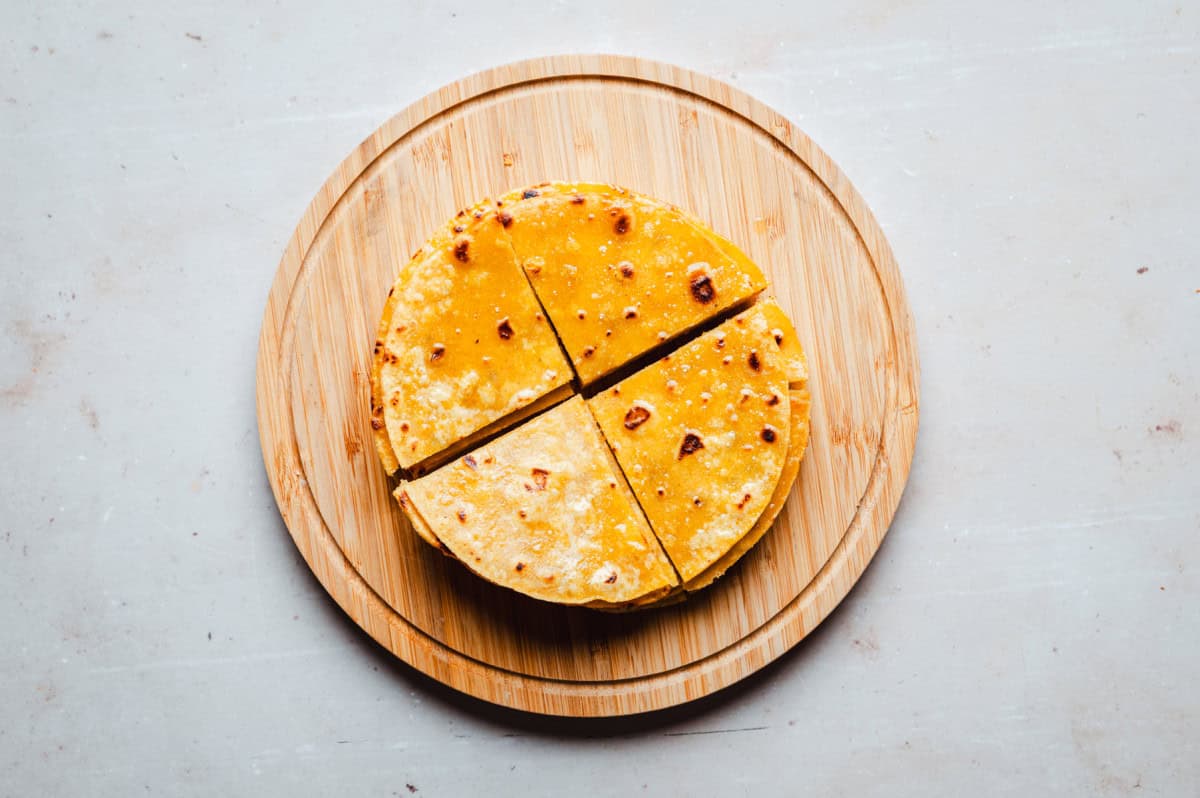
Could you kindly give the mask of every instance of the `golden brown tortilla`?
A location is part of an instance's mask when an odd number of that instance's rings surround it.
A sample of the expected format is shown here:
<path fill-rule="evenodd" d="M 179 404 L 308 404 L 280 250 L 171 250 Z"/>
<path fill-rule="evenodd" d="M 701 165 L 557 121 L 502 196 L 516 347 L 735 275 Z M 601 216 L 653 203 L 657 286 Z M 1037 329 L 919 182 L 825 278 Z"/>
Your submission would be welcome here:
<path fill-rule="evenodd" d="M 554 183 L 521 190 L 462 212 L 428 241 L 402 269 L 383 308 L 371 368 L 371 421 L 379 456 L 389 473 L 406 470 L 396 496 L 418 535 L 489 581 L 542 600 L 620 611 L 673 603 L 717 580 L 767 533 L 792 491 L 809 438 L 808 363 L 792 323 L 773 300 L 764 300 L 684 344 L 697 328 L 744 305 L 766 287 L 762 272 L 738 248 L 674 206 L 608 185 Z M 573 377 L 586 386 L 652 350 L 667 355 L 586 401 L 572 394 Z"/>
<path fill-rule="evenodd" d="M 581 397 L 575 397 L 424 477 L 401 486 L 405 504 L 452 554 L 485 579 L 533 597 L 557 603 L 619 605 L 658 598 L 679 582 L 620 472 L 613 465 L 592 416 Z"/>
<path fill-rule="evenodd" d="M 671 205 L 622 188 L 607 185 L 553 183 L 513 192 L 500 199 L 500 211 L 518 257 L 585 386 L 654 347 L 680 336 L 708 319 L 760 292 L 767 285 L 760 269 L 733 245 Z"/>
<path fill-rule="evenodd" d="M 391 296 L 386 332 L 376 342 L 379 365 L 377 400 L 395 464 L 408 469 L 465 440 L 494 422 L 522 410 L 534 410 L 566 395 L 572 374 L 551 327 L 517 264 L 502 223 L 493 207 L 482 206 L 455 218 L 449 235 L 434 239 L 424 257 L 413 258 L 398 277 Z M 385 466 L 394 462 L 385 456 Z"/>
<path fill-rule="evenodd" d="M 729 551 L 748 532 L 765 509 L 779 481 L 786 458 L 790 432 L 790 401 L 783 361 L 764 312 L 752 307 L 588 401 L 653 529 L 685 584 Z"/>

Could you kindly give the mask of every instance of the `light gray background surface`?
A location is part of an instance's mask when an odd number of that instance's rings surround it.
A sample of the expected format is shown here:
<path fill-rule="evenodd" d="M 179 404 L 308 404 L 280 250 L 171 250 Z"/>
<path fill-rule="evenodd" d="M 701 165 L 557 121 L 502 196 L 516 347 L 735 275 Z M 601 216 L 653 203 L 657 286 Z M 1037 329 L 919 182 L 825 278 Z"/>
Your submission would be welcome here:
<path fill-rule="evenodd" d="M 388 4 L 384 3 L 72 4 L 6 0 L 0 17 L 0 795 L 803 795 L 1198 795 L 1200 780 L 1200 6 L 1195 3 L 588 3 Z M 453 694 L 396 662 L 343 617 L 305 567 L 279 519 L 262 467 L 254 413 L 254 360 L 262 306 L 284 243 L 309 200 L 341 158 L 391 114 L 439 86 L 477 70 L 525 57 L 578 51 L 634 53 L 710 73 L 786 113 L 837 160 L 876 212 L 900 262 L 917 325 L 922 368 L 922 425 L 908 491 L 886 542 L 858 587 L 817 632 L 774 666 L 711 700 L 656 715 L 606 722 L 559 722 L 496 709 Z"/>

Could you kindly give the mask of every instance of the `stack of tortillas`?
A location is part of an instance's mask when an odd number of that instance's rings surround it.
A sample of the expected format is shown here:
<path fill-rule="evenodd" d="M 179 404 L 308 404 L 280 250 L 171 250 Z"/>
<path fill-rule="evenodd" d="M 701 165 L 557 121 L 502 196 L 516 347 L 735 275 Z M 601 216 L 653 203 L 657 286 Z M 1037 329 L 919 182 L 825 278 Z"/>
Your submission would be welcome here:
<path fill-rule="evenodd" d="M 371 417 L 380 458 L 401 481 L 395 493 L 416 533 L 487 580 L 544 601 L 624 610 L 672 601 L 712 583 L 766 534 L 792 488 L 808 441 L 809 398 L 805 356 L 790 321 L 774 301 L 762 297 L 767 284 L 761 270 L 732 244 L 671 205 L 610 185 L 554 183 L 521 190 L 461 212 L 416 253 L 399 275 L 385 305 L 374 350 Z"/>

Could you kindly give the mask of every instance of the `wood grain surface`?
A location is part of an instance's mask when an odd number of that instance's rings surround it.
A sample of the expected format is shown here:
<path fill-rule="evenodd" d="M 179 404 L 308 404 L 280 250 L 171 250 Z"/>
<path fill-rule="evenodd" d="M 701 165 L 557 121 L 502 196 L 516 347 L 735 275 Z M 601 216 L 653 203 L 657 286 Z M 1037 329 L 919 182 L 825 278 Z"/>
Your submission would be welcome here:
<path fill-rule="evenodd" d="M 286 524 L 311 569 L 340 606 L 370 635 L 410 665 L 461 691 L 493 702 L 534 712 L 577 716 L 637 713 L 692 700 L 729 685 L 781 655 L 811 631 L 849 591 L 880 544 L 900 498 L 913 453 L 918 419 L 918 368 L 912 321 L 896 263 L 867 206 L 832 161 L 786 119 L 725 84 L 684 70 L 628 57 L 574 56 L 525 61 L 472 76 L 433 93 L 386 122 L 341 164 L 310 204 L 286 249 L 268 300 L 259 347 L 257 383 L 259 428 L 266 466 Z M 438 225 L 468 203 L 512 188 L 549 179 L 611 181 L 685 207 L 736 243 L 762 266 L 809 354 L 813 400 L 811 443 L 797 485 L 771 533 L 717 584 L 681 605 L 618 616 L 543 604 L 487 584 L 421 542 L 403 518 L 372 447 L 368 406 L 370 350 L 382 303 L 399 267 Z"/>

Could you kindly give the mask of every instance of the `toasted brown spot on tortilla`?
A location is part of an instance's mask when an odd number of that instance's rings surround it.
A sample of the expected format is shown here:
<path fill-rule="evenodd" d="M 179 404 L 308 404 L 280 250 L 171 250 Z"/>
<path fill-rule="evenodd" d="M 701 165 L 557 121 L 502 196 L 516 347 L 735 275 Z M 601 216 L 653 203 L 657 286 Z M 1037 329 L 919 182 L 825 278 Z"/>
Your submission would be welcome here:
<path fill-rule="evenodd" d="M 539 196 L 539 192 L 534 189 L 527 189 L 523 192 L 522 199 L 528 199 L 533 198 Z"/>
<path fill-rule="evenodd" d="M 614 230 L 618 235 L 622 235 L 628 232 L 631 222 L 629 216 L 625 214 L 621 214 L 614 224 Z"/>
<path fill-rule="evenodd" d="M 510 324 L 508 317 L 506 317 L 500 321 L 497 328 L 499 337 L 505 340 L 512 338 L 514 332 Z"/>
<path fill-rule="evenodd" d="M 630 278 L 634 276 L 634 269 L 632 264 L 628 261 L 624 261 L 617 265 L 623 277 Z"/>
<path fill-rule="evenodd" d="M 535 484 L 538 490 L 545 490 L 549 474 L 549 471 L 539 468 L 533 468 L 531 471 Z"/>
<path fill-rule="evenodd" d="M 464 263 L 469 262 L 469 241 L 463 240 L 456 243 L 454 250 L 454 255 L 457 260 Z"/>
<path fill-rule="evenodd" d="M 510 213 L 504 212 L 500 212 L 497 217 L 499 221 L 504 228 L 508 228 L 512 224 L 513 218 Z"/>
<path fill-rule="evenodd" d="M 756 371 L 756 372 L 761 370 L 761 363 L 756 350 L 751 350 L 751 351 L 748 357 L 748 364 L 752 370 Z"/>
<path fill-rule="evenodd" d="M 775 430 L 769 426 L 765 426 L 760 434 L 763 441 L 769 443 L 773 443 L 776 439 L 777 435 Z"/>
<path fill-rule="evenodd" d="M 473 456 L 469 454 L 462 458 L 462 462 L 468 467 L 472 470 L 477 470 L 477 463 Z"/>
<path fill-rule="evenodd" d="M 431 348 L 430 361 L 433 362 L 443 358 L 445 351 L 445 345 L 438 343 Z"/>
<path fill-rule="evenodd" d="M 624 427 L 630 430 L 635 429 L 649 419 L 651 414 L 648 408 L 641 405 L 634 405 L 626 414 L 624 418 Z"/>
<path fill-rule="evenodd" d="M 704 445 L 701 439 L 697 434 L 689 432 L 685 434 L 678 455 L 678 459 L 682 459 L 683 457 L 691 454 L 700 449 L 704 449 Z"/>
<path fill-rule="evenodd" d="M 690 288 L 692 296 L 696 301 L 702 304 L 706 304 L 712 301 L 715 297 L 716 292 L 710 277 L 702 274 L 693 279 L 690 284 Z"/>
<path fill-rule="evenodd" d="M 466 512 L 459 508 L 456 512 L 456 516 L 461 523 L 465 523 L 466 519 Z"/>

